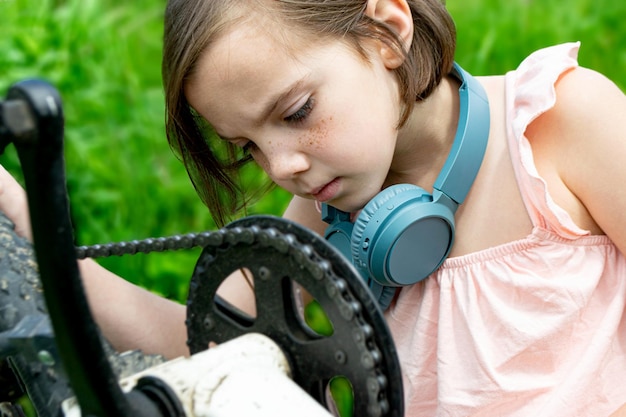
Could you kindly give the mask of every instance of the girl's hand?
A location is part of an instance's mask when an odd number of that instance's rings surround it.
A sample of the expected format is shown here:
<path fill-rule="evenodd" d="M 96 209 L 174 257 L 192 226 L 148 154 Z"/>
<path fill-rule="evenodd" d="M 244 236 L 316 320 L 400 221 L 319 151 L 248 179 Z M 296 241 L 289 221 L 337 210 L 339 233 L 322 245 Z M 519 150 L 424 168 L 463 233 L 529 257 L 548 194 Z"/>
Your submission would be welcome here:
<path fill-rule="evenodd" d="M 0 164 L 0 211 L 4 213 L 15 225 L 15 230 L 17 234 L 26 238 L 32 242 L 32 234 L 27 201 L 26 192 L 10 173 Z"/>

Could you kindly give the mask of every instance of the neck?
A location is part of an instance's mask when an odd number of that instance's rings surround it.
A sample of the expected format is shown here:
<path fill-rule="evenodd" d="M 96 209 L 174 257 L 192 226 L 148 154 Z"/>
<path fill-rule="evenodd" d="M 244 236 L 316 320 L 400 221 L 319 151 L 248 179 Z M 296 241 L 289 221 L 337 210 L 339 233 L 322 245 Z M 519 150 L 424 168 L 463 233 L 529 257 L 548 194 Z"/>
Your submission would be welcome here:
<path fill-rule="evenodd" d="M 389 174 L 385 182 L 385 187 L 398 183 L 412 183 L 432 192 L 432 186 L 448 156 L 456 133 L 459 115 L 459 82 L 456 78 L 447 76 L 426 100 L 417 103 L 406 123 L 399 131 L 394 158 Z"/>

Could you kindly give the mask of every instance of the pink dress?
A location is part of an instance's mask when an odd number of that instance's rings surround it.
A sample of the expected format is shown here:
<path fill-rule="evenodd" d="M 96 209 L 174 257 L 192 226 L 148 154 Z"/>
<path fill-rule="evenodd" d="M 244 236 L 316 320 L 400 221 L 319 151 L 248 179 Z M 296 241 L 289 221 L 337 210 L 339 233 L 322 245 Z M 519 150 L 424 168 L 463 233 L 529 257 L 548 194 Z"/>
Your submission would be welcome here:
<path fill-rule="evenodd" d="M 531 146 L 523 134 L 529 123 L 554 105 L 556 98 L 554 85 L 560 74 L 577 65 L 578 42 L 539 50 L 524 60 L 517 70 L 506 74 L 506 111 L 509 147 L 520 190 L 534 227 L 526 238 L 464 256 L 447 259 L 439 270 L 421 284 L 404 288 L 387 313 L 388 323 L 394 335 L 403 368 L 407 417 L 428 416 L 513 416 L 540 417 L 607 416 L 626 401 L 626 259 L 606 236 L 594 236 L 578 227 L 564 210 L 555 204 L 534 165 Z"/>

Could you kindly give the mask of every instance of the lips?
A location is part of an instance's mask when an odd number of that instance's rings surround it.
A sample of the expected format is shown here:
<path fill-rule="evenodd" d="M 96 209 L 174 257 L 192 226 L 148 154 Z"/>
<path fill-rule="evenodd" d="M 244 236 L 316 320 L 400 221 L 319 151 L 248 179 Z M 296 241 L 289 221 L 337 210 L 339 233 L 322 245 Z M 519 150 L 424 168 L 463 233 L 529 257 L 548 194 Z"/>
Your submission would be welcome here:
<path fill-rule="evenodd" d="M 317 201 L 321 202 L 325 202 L 330 200 L 336 195 L 339 190 L 340 182 L 338 178 L 336 178 L 331 181 L 325 185 L 313 191 L 311 194 Z"/>

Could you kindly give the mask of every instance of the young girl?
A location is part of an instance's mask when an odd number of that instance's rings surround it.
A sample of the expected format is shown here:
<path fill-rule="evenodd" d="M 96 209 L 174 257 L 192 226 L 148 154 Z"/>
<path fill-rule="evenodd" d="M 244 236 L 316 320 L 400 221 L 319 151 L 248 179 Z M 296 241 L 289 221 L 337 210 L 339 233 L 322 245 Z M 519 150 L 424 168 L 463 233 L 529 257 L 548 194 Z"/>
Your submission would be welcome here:
<path fill-rule="evenodd" d="M 403 366 L 406 416 L 608 416 L 626 402 L 626 316 L 626 217 L 626 192 L 621 185 L 626 177 L 626 98 L 616 86 L 601 75 L 577 65 L 578 44 L 563 44 L 536 51 L 507 75 L 477 78 L 487 94 L 490 112 L 488 145 L 478 174 L 455 216 L 456 228 L 454 246 L 441 267 L 420 283 L 399 289 L 386 313 Z M 322 234 L 326 228 L 315 203 L 326 203 L 346 212 L 357 213 L 382 190 L 399 183 L 415 184 L 430 191 L 451 149 L 459 119 L 459 80 L 451 75 L 456 36 L 452 19 L 438 0 L 171 0 L 166 11 L 163 74 L 166 94 L 168 139 L 186 165 L 197 191 L 220 222 L 241 199 L 236 170 L 249 159 L 260 165 L 274 183 L 295 195 L 284 215 Z M 184 308 L 133 286 L 88 261 L 81 264 L 92 309 L 106 335 L 121 349 L 132 347 L 173 356 L 185 352 Z M 249 306 L 253 296 L 242 279 L 231 282 L 223 295 Z M 20 213 L 24 202 L 0 193 L 0 209 Z M 9 175 L 2 175 L 3 188 L 17 190 Z M 111 311 L 106 307 L 112 299 L 122 310 Z"/>

